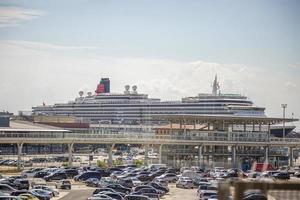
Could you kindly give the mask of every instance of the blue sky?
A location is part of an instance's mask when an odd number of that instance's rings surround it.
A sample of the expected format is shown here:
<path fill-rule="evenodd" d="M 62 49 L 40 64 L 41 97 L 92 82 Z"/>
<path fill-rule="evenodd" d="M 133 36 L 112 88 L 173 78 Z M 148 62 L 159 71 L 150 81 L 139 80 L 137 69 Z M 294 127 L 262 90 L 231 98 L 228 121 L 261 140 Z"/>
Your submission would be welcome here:
<path fill-rule="evenodd" d="M 238 1 L 228 0 L 192 1 L 166 0 L 162 1 L 134 0 L 44 1 L 26 1 L 0 0 L 0 6 L 0 87 L 4 97 L 0 101 L 3 109 L 15 111 L 20 110 L 29 110 L 33 106 L 45 101 L 51 103 L 70 100 L 76 95 L 79 89 L 93 90 L 100 77 L 107 76 L 112 79 L 113 90 L 120 92 L 126 83 L 139 84 L 141 91 L 163 99 L 178 99 L 187 95 L 195 95 L 200 92 L 209 92 L 214 73 L 218 73 L 223 91 L 242 93 L 251 97 L 257 105 L 266 107 L 269 115 L 281 116 L 280 103 L 288 103 L 290 115 L 292 111 L 296 117 L 300 117 L 300 109 L 298 105 L 300 80 L 300 25 L 300 0 L 264 0 Z M 11 101 L 17 90 L 24 97 L 23 101 Z M 14 84 L 19 79 L 23 84 Z M 26 95 L 32 91 L 36 91 L 31 95 Z M 40 82 L 34 84 L 32 80 Z"/>
<path fill-rule="evenodd" d="M 104 0 L 96 0 L 92 1 L 2 1 L 1 5 L 21 7 L 46 12 L 41 17 L 26 22 L 20 26 L 3 28 L 0 33 L 2 39 L 46 42 L 63 45 L 98 46 L 100 52 L 107 55 L 134 56 L 182 60 L 190 61 L 200 59 L 215 62 L 253 64 L 262 66 L 277 67 L 299 64 L 299 57 L 300 47 L 299 42 L 300 28 L 299 24 L 300 6 L 300 1 L 266 1 L 262 0 L 246 1 L 234 1 L 230 0 L 218 1 L 177 1 L 171 0 L 161 1 L 139 0 L 132 1 Z"/>

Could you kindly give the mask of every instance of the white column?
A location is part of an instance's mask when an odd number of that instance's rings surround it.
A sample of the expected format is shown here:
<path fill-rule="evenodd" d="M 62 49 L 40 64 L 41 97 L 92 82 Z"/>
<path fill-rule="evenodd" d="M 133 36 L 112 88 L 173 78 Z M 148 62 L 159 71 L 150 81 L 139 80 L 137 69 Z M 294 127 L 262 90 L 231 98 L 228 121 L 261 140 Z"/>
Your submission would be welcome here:
<path fill-rule="evenodd" d="M 202 162 L 203 158 L 202 151 L 203 146 L 201 145 L 199 145 L 198 148 L 198 164 L 199 168 L 200 168 L 204 167 L 202 166 Z"/>
<path fill-rule="evenodd" d="M 232 167 L 235 168 L 236 168 L 236 146 L 232 146 Z"/>
<path fill-rule="evenodd" d="M 72 162 L 73 152 L 73 147 L 74 143 L 70 143 L 69 145 L 68 143 L 68 165 L 71 166 L 72 166 Z"/>
<path fill-rule="evenodd" d="M 148 166 L 148 156 L 149 146 L 147 143 L 145 146 L 145 150 L 144 161 L 144 165 L 147 166 Z"/>
<path fill-rule="evenodd" d="M 264 147 L 265 149 L 265 163 L 268 163 L 269 161 L 269 147 L 268 146 Z"/>
<path fill-rule="evenodd" d="M 289 166 L 293 167 L 293 157 L 294 157 L 293 153 L 293 149 L 291 146 L 289 149 Z"/>
<path fill-rule="evenodd" d="M 18 154 L 17 167 L 19 171 L 21 168 L 21 159 L 22 153 L 23 143 L 18 143 L 17 146 Z"/>
<path fill-rule="evenodd" d="M 112 151 L 114 147 L 115 144 L 111 144 L 110 146 L 109 144 L 107 145 L 108 151 L 108 167 L 112 167 L 113 165 L 113 160 Z"/>
<path fill-rule="evenodd" d="M 162 151 L 163 145 L 162 143 L 159 147 L 159 164 L 162 164 Z"/>

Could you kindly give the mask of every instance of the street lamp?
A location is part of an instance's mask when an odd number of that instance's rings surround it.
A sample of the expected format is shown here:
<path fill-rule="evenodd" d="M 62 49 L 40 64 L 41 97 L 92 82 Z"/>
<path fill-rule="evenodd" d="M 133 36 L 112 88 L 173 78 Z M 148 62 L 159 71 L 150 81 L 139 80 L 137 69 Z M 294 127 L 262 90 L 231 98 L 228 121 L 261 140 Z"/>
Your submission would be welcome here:
<path fill-rule="evenodd" d="M 281 104 L 281 106 L 283 109 L 283 139 L 285 139 L 285 113 L 287 106 L 287 104 Z"/>

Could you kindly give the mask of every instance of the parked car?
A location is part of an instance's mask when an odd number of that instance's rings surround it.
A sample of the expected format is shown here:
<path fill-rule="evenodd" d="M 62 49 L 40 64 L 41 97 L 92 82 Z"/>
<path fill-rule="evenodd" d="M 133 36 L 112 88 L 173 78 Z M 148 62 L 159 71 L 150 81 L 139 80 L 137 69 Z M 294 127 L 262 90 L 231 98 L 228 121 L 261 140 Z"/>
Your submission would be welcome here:
<path fill-rule="evenodd" d="M 157 178 L 157 179 L 161 179 L 166 181 L 169 182 L 176 182 L 178 179 L 177 175 L 173 173 L 166 173 L 168 174 L 164 174 L 158 177 Z"/>
<path fill-rule="evenodd" d="M 16 179 L 13 183 L 18 190 L 22 190 L 23 189 L 29 190 L 30 185 L 28 180 L 26 179 Z"/>
<path fill-rule="evenodd" d="M 62 172 L 55 172 L 51 174 L 44 177 L 45 180 L 48 181 L 56 180 L 67 179 L 67 177 L 66 173 Z"/>
<path fill-rule="evenodd" d="M 147 174 L 142 174 L 135 176 L 136 178 L 143 182 L 149 182 L 153 180 L 153 176 L 152 178 L 151 175 Z"/>
<path fill-rule="evenodd" d="M 260 190 L 248 190 L 250 191 L 246 191 L 243 196 L 243 200 L 267 200 L 266 194 L 265 196 Z"/>
<path fill-rule="evenodd" d="M 95 178 L 90 178 L 86 180 L 85 183 L 87 186 L 93 187 L 97 187 L 99 182 L 99 179 Z"/>
<path fill-rule="evenodd" d="M 35 168 L 33 169 L 25 170 L 21 172 L 21 176 L 25 177 L 23 178 L 34 177 L 35 174 L 40 171 L 44 169 L 42 168 Z"/>
<path fill-rule="evenodd" d="M 53 196 L 59 196 L 59 191 L 47 186 L 43 185 L 36 185 L 32 188 L 35 189 L 40 189 L 45 190 L 51 192 L 52 192 Z"/>
<path fill-rule="evenodd" d="M 99 194 L 104 194 L 114 199 L 115 200 L 123 200 L 123 197 L 119 194 L 114 192 L 104 191 Z"/>
<path fill-rule="evenodd" d="M 9 195 L 13 192 L 17 190 L 15 189 L 9 185 L 5 184 L 0 184 L 0 192 L 1 192 L 6 195 Z"/>
<path fill-rule="evenodd" d="M 124 200 L 150 200 L 150 198 L 146 196 L 142 195 L 135 195 L 129 194 L 131 195 L 126 195 L 124 198 Z"/>
<path fill-rule="evenodd" d="M 134 194 L 138 194 L 142 195 L 150 193 L 151 194 L 156 194 L 160 196 L 161 198 L 164 194 L 164 192 L 160 190 L 158 190 L 152 187 L 153 188 L 143 188 L 133 193 Z"/>
<path fill-rule="evenodd" d="M 20 196 L 18 195 L 29 193 L 29 191 L 27 190 L 16 190 L 10 193 L 11 196 Z"/>
<path fill-rule="evenodd" d="M 213 190 L 204 190 L 200 193 L 199 198 L 199 199 L 203 200 L 207 200 L 212 196 L 217 195 L 217 191 Z"/>
<path fill-rule="evenodd" d="M 88 200 L 115 200 L 107 195 L 103 194 L 95 194 L 97 195 L 93 195 L 93 196 L 88 198 Z"/>
<path fill-rule="evenodd" d="M 195 187 L 192 179 L 183 177 L 181 177 L 176 183 L 176 187 L 178 188 L 193 189 Z"/>
<path fill-rule="evenodd" d="M 35 196 L 40 200 L 50 200 L 52 196 L 52 193 L 51 192 L 39 189 L 34 189 L 30 190 L 30 193 Z"/>
<path fill-rule="evenodd" d="M 68 178 L 73 178 L 73 177 L 78 175 L 78 173 L 79 175 L 78 170 L 74 169 L 66 169 L 62 171 L 66 173 Z"/>
<path fill-rule="evenodd" d="M 118 192 L 121 192 L 125 194 L 129 194 L 131 191 L 131 189 L 123 186 L 119 184 L 111 184 L 106 186 L 108 187 L 106 188 L 111 188 Z"/>
<path fill-rule="evenodd" d="M 47 184 L 45 180 L 40 178 L 34 178 L 31 182 L 31 187 L 34 187 L 36 185 L 46 185 Z"/>
<path fill-rule="evenodd" d="M 85 181 L 90 178 L 97 178 L 99 181 L 101 178 L 101 173 L 96 171 L 86 171 L 88 172 L 84 172 L 74 177 L 74 180 L 77 181 Z"/>
<path fill-rule="evenodd" d="M 116 191 L 111 188 L 96 188 L 98 189 L 94 190 L 93 195 L 96 194 L 100 193 L 104 191 L 107 191 L 116 193 Z"/>
<path fill-rule="evenodd" d="M 286 180 L 290 179 L 290 174 L 286 172 L 280 172 L 275 174 L 274 173 L 273 178 L 282 180 Z"/>
<path fill-rule="evenodd" d="M 148 184 L 156 189 L 164 191 L 166 193 L 167 193 L 169 192 L 169 188 L 161 185 L 157 183 L 153 182 L 152 182 Z"/>
<path fill-rule="evenodd" d="M 67 189 L 71 190 L 71 182 L 68 180 L 63 180 L 65 179 L 58 181 L 55 185 L 56 188 L 63 189 Z"/>
<path fill-rule="evenodd" d="M 107 185 L 116 183 L 116 180 L 109 177 L 102 177 L 98 183 L 98 187 L 106 187 Z"/>

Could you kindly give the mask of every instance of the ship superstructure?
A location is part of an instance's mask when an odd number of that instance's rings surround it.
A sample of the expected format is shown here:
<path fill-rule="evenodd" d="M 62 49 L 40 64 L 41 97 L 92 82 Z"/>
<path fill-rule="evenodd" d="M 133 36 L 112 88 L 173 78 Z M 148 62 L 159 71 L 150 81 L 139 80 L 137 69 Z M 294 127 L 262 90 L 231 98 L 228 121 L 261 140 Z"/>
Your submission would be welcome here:
<path fill-rule="evenodd" d="M 130 86 L 126 84 L 124 93 L 110 93 L 110 82 L 108 78 L 102 79 L 98 85 L 94 95 L 90 92 L 88 92 L 86 97 L 82 91 L 79 92 L 79 96 L 73 101 L 66 103 L 59 103 L 48 106 L 44 105 L 33 107 L 33 114 L 36 115 L 70 116 L 75 117 L 79 120 L 91 123 L 99 123 L 105 121 L 107 121 L 112 124 L 134 124 L 157 123 L 151 118 L 155 116 L 177 114 L 210 115 L 228 115 L 261 117 L 265 116 L 265 108 L 255 106 L 252 101 L 245 96 L 237 94 L 223 94 L 219 91 L 220 87 L 216 75 L 213 85 L 212 94 L 199 94 L 193 97 L 185 97 L 178 101 L 163 101 L 157 98 L 149 98 L 147 94 L 140 94 L 137 90 L 137 86 L 132 86 L 130 91 Z"/>

